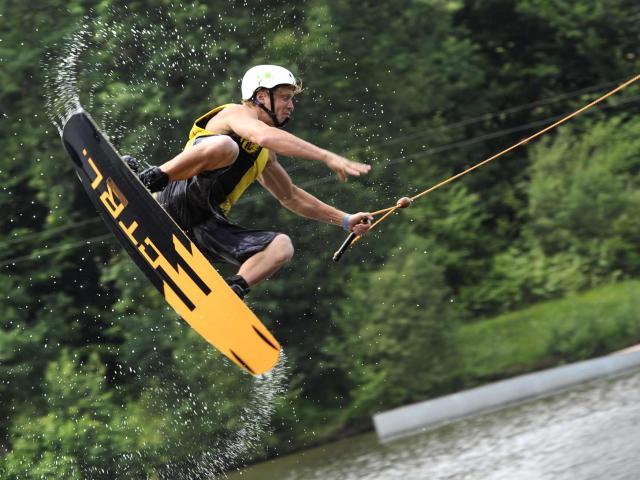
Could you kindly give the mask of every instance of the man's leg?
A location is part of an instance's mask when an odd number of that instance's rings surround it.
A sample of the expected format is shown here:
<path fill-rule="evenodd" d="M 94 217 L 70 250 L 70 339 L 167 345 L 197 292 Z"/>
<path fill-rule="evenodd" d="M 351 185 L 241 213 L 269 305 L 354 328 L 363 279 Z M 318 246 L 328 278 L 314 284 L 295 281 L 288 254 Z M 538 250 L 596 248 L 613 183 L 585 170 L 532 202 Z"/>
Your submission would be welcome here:
<path fill-rule="evenodd" d="M 238 144 L 228 136 L 224 135 L 203 137 L 197 144 L 185 150 L 169 161 L 160 166 L 161 170 L 168 175 L 170 181 L 183 180 L 193 177 L 204 171 L 211 170 L 216 170 L 230 165 L 235 162 L 239 152 Z"/>
<path fill-rule="evenodd" d="M 289 237 L 283 234 L 278 234 L 265 249 L 246 260 L 241 266 L 238 273 L 246 282 L 250 287 L 260 283 L 274 273 L 292 258 L 294 251 L 293 245 Z"/>
<path fill-rule="evenodd" d="M 140 163 L 130 156 L 124 156 L 123 159 L 138 176 L 144 185 L 153 193 L 163 190 L 170 181 L 186 180 L 195 176 L 204 171 L 221 169 L 234 163 L 239 153 L 239 148 L 235 141 L 225 134 L 201 138 L 199 142 L 188 148 L 169 161 L 159 167 L 153 166 L 141 171 Z"/>

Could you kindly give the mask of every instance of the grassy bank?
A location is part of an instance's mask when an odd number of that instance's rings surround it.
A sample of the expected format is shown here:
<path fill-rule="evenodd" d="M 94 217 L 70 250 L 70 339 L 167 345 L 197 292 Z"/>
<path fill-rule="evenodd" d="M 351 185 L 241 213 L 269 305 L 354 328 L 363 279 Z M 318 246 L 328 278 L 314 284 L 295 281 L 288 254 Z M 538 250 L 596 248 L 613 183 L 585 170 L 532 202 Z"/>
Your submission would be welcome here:
<path fill-rule="evenodd" d="M 461 379 L 465 388 L 489 381 L 565 363 L 577 361 L 608 353 L 640 342 L 640 281 L 628 281 L 601 287 L 584 293 L 571 295 L 562 299 L 539 304 L 524 310 L 499 316 L 488 320 L 461 326 L 456 335 L 459 356 Z"/>

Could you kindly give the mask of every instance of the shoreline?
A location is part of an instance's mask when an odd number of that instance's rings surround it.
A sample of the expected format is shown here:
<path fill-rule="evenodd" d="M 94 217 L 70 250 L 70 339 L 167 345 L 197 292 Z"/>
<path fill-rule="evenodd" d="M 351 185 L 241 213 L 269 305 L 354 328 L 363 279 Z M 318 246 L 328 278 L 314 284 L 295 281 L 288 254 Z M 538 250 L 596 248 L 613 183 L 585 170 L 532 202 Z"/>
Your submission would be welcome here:
<path fill-rule="evenodd" d="M 610 353 L 604 356 L 522 375 L 436 398 L 392 409 L 373 415 L 374 427 L 380 441 L 386 442 L 435 428 L 470 417 L 498 410 L 563 391 L 578 385 L 600 379 L 619 376 L 634 370 L 640 370 L 640 344 Z"/>

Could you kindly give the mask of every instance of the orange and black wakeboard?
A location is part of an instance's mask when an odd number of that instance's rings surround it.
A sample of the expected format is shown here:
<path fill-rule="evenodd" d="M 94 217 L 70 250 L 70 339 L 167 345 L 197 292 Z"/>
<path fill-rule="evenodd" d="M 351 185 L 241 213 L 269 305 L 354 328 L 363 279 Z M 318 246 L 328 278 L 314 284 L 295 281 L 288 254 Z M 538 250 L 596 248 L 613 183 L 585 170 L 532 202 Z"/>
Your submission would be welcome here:
<path fill-rule="evenodd" d="M 146 189 L 85 111 L 80 108 L 69 117 L 63 128 L 62 141 L 73 162 L 75 170 L 84 188 L 106 224 L 133 260 L 179 315 L 206 340 L 234 362 L 254 375 L 266 373 L 278 362 L 281 346 L 255 315 L 233 291 L 196 246 Z"/>

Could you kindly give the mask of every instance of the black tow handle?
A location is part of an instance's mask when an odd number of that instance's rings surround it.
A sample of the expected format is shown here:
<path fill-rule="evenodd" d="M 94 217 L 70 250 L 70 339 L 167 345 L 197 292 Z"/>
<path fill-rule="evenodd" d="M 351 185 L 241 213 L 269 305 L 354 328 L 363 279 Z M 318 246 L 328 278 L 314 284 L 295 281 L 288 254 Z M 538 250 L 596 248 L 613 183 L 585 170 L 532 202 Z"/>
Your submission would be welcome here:
<path fill-rule="evenodd" d="M 338 262 L 347 250 L 356 239 L 358 235 L 352 231 L 347 237 L 342 244 L 334 254 L 332 258 L 334 262 Z M 368 224 L 370 222 L 369 218 L 365 217 L 360 223 Z"/>

